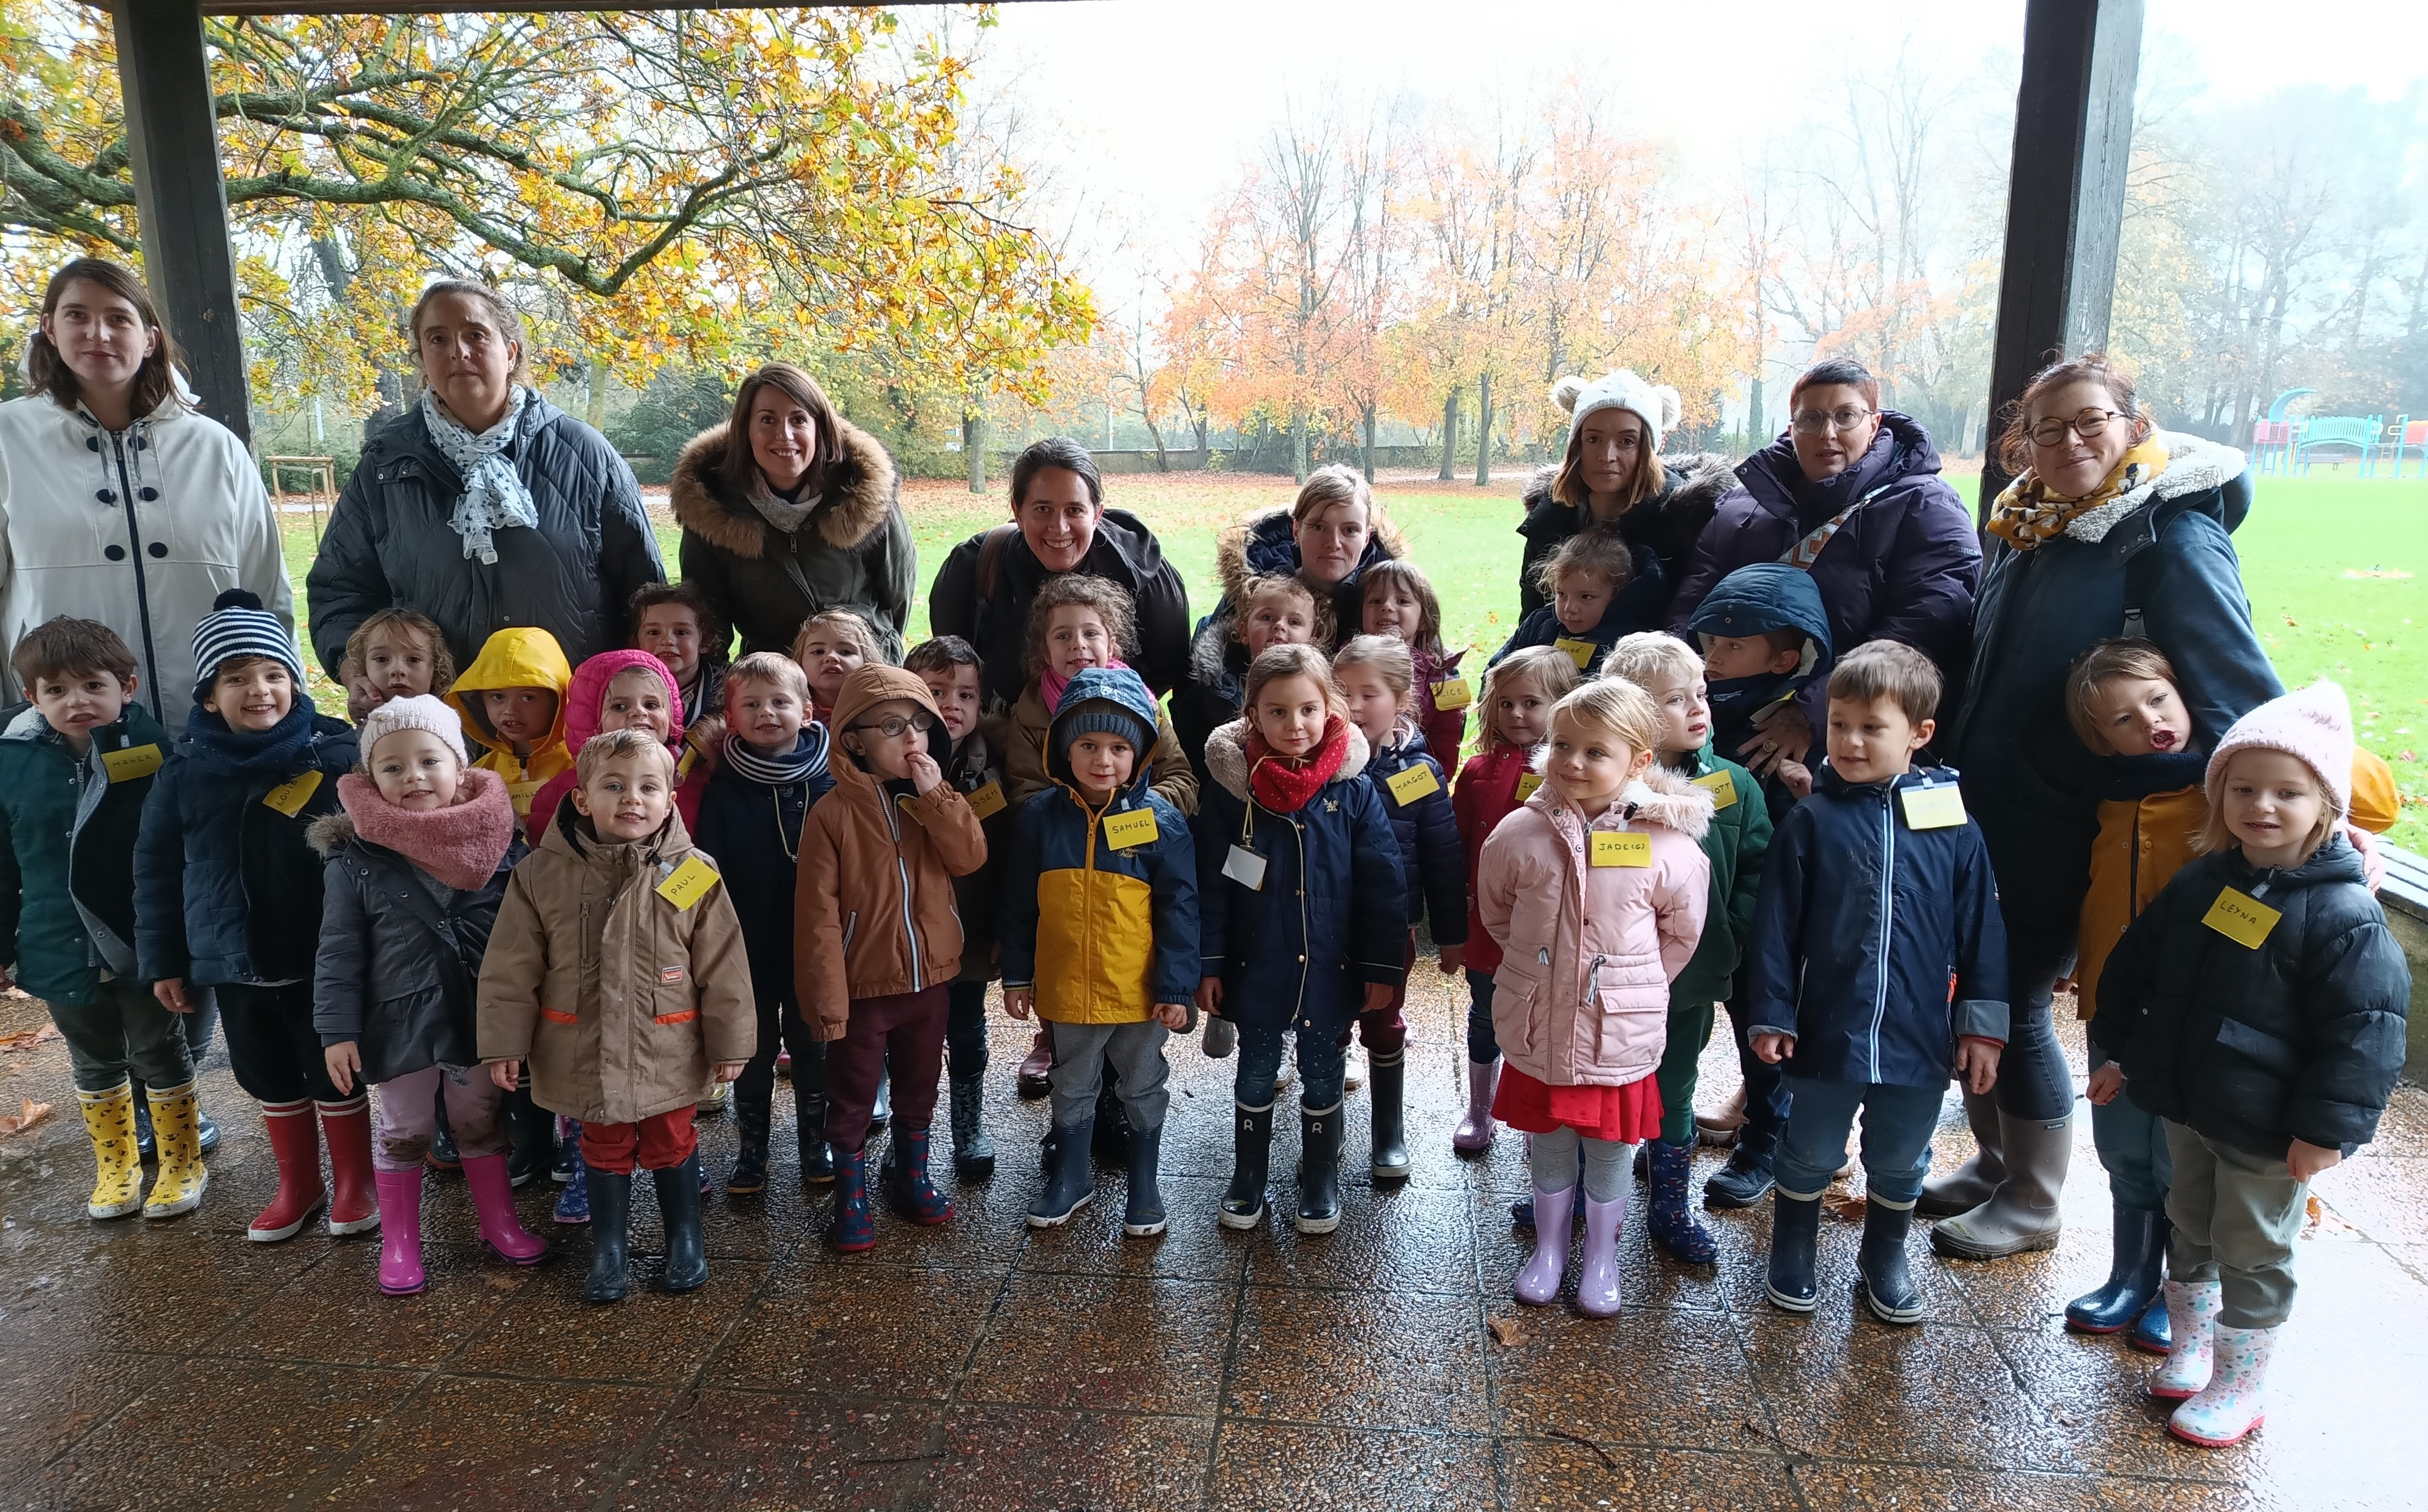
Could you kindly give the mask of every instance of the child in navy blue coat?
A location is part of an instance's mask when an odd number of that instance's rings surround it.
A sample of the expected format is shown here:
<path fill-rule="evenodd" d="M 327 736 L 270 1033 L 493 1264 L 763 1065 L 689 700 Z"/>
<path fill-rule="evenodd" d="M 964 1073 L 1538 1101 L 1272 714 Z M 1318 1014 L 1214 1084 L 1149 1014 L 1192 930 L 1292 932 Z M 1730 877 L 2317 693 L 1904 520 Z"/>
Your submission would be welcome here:
<path fill-rule="evenodd" d="M 1923 1304 L 1906 1267 L 1905 1245 L 1951 1066 L 1977 1093 L 1990 1090 L 2008 1031 L 2005 943 L 1985 843 L 1962 808 L 1954 771 L 1911 764 L 1933 732 L 1941 680 L 1928 657 L 1896 642 L 1872 641 L 1839 663 L 1829 681 L 1829 753 L 1812 797 L 1791 812 L 1769 848 L 1756 916 L 1749 1016 L 1753 1052 L 1786 1070 L 1792 1104 L 1779 1160 L 1767 1295 L 1782 1310 L 1812 1312 L 1821 1196 L 1842 1161 L 1854 1115 L 1861 1107 L 1868 1203 L 1859 1264 L 1862 1291 L 1872 1313 L 1892 1324 L 1919 1321 Z"/>
<path fill-rule="evenodd" d="M 1248 667 L 1245 717 L 1216 729 L 1206 747 L 1206 781 L 1194 825 L 1199 880 L 1202 972 L 1196 1005 L 1239 1026 L 1240 1063 L 1235 1076 L 1235 1170 L 1219 1215 L 1225 1227 L 1255 1228 L 1264 1221 L 1276 1083 L 1287 1031 L 1296 1029 L 1304 1138 L 1297 1225 L 1302 1233 L 1329 1233 L 1338 1225 L 1344 1058 L 1338 1039 L 1356 1014 L 1386 1010 L 1406 978 L 1405 886 L 1400 847 L 1377 791 L 1359 780 L 1370 755 L 1367 740 L 1346 717 L 1327 658 L 1311 647 L 1289 645 L 1267 649 Z"/>
<path fill-rule="evenodd" d="M 723 672 L 725 731 L 719 757 L 701 796 L 696 843 L 726 879 L 750 964 L 758 1018 L 757 1050 L 735 1081 L 736 1159 L 726 1184 L 729 1194 L 757 1193 L 765 1188 L 778 1049 L 790 1050 L 801 1177 L 806 1182 L 830 1181 L 832 1169 L 825 1142 L 825 1047 L 812 1037 L 799 1011 L 794 970 L 794 898 L 800 829 L 808 810 L 834 785 L 828 770 L 828 732 L 809 715 L 810 687 L 800 666 L 778 652 L 755 652 Z"/>
<path fill-rule="evenodd" d="M 1527 615 L 1493 660 L 1494 664 L 1521 648 L 1551 645 L 1569 654 L 1583 675 L 1594 676 L 1612 645 L 1628 633 L 1656 627 L 1634 623 L 1622 593 L 1633 577 L 1633 556 L 1616 532 L 1593 529 L 1567 538 L 1544 564 L 1539 573 L 1540 585 L 1551 601 Z"/>
<path fill-rule="evenodd" d="M 1464 969 L 1468 929 L 1464 853 L 1447 781 L 1416 723 L 1415 662 L 1409 647 L 1394 635 L 1366 634 L 1352 639 L 1335 658 L 1334 670 L 1352 721 L 1367 738 L 1371 753 L 1364 774 L 1389 816 L 1401 856 L 1409 916 L 1405 961 L 1412 970 L 1416 960 L 1415 923 L 1429 916 L 1440 972 L 1453 975 Z M 1358 1031 L 1371 1062 L 1371 1171 L 1378 1179 L 1405 1178 L 1410 1167 L 1403 1119 L 1406 1034 L 1403 986 L 1385 1011 L 1359 1014 Z"/>

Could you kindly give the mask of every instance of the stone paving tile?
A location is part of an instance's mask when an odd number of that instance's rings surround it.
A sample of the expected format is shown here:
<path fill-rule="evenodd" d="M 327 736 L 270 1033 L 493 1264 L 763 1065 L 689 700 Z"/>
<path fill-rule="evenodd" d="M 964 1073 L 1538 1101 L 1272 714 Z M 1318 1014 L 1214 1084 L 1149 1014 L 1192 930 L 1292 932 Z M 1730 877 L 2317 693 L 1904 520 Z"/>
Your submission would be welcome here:
<path fill-rule="evenodd" d="M 897 1269 L 880 1276 L 861 1269 L 796 1266 L 779 1271 L 740 1318 L 704 1374 L 710 1386 L 756 1389 L 836 1391 L 875 1397 L 943 1400 L 949 1395 L 1005 1283 L 1005 1273 Z"/>
<path fill-rule="evenodd" d="M 1514 1438 L 1503 1440 L 1501 1457 L 1504 1495 L 1501 1504 L 1510 1512 L 1554 1512 L 1600 1507 L 1638 1509 L 1642 1512 L 1703 1512 L 1723 1506 L 1733 1512 L 1800 1512 L 1801 1506 L 1785 1460 L 1754 1454 L 1701 1454 L 1619 1444 Z"/>
<path fill-rule="evenodd" d="M 1251 1287 L 1246 1294 L 1223 1410 L 1233 1416 L 1342 1425 L 1489 1433 L 1493 1424 L 1485 1380 L 1484 1329 L 1475 1299 L 1420 1294 L 1361 1295 L 1343 1292 Z"/>
<path fill-rule="evenodd" d="M 2098 1483 L 2088 1475 L 2001 1473 L 1982 1471 L 1890 1465 L 1869 1465 L 1832 1460 L 1799 1460 L 1791 1473 L 1806 1505 L 1815 1512 L 1868 1512 L 1877 1508 L 1931 1507 L 1937 1512 L 2009 1512 L 2015 1508 L 2030 1508 L 2034 1512 L 2105 1512 Z"/>
<path fill-rule="evenodd" d="M 587 1266 L 567 1261 L 535 1275 L 456 1356 L 451 1365 L 459 1371 L 556 1379 L 677 1385 L 689 1381 L 766 1280 L 767 1267 L 738 1262 L 712 1262 L 708 1283 L 696 1291 L 678 1295 L 656 1290 L 657 1267 L 633 1266 L 628 1299 L 607 1306 L 589 1304 L 582 1295 Z"/>
<path fill-rule="evenodd" d="M 369 1241 L 339 1246 L 263 1302 L 253 1324 L 224 1329 L 208 1346 L 216 1354 L 346 1365 L 434 1369 L 477 1336 L 534 1276 L 534 1271 L 500 1262 L 477 1247 L 427 1243 L 422 1247 L 428 1290 L 408 1298 L 388 1297 L 376 1288 L 379 1245 L 375 1234 Z"/>
<path fill-rule="evenodd" d="M 668 1405 L 665 1392 L 639 1387 L 560 1384 L 536 1393 L 528 1380 L 443 1376 L 431 1379 L 367 1438 L 339 1471 L 314 1488 L 313 1502 L 333 1506 L 377 1506 L 390 1512 L 464 1512 L 588 1507 L 613 1486 L 638 1433 Z"/>
<path fill-rule="evenodd" d="M 48 1348 L 0 1351 L 0 1465 L 27 1472 L 68 1449 L 180 1363 L 175 1356 L 65 1345 L 60 1339 Z"/>
<path fill-rule="evenodd" d="M 1023 1272 L 1171 1277 L 1183 1279 L 1237 1282 L 1243 1273 L 1249 1240 L 1222 1226 L 1217 1216 L 1226 1180 L 1208 1177 L 1160 1177 L 1158 1186 L 1169 1218 L 1164 1234 L 1140 1238 L 1125 1236 L 1121 1226 L 1127 1181 L 1120 1172 L 1100 1173 L 1095 1196 L 1061 1227 L 1031 1231 L 1020 1253 L 1018 1267 Z"/>
<path fill-rule="evenodd" d="M 784 1508 L 791 1512 L 849 1512 L 893 1505 L 897 1487 L 910 1487 L 936 1452 L 943 1410 L 935 1405 L 888 1403 L 836 1396 L 702 1390 L 666 1419 L 645 1447 L 627 1460 L 613 1505 L 620 1512 L 663 1512 L 671 1507 Z"/>
<path fill-rule="evenodd" d="M 1427 1290 L 1473 1295 L 1476 1273 L 1473 1199 L 1465 1192 L 1421 1188 L 1354 1188 L 1344 1191 L 1339 1226 L 1328 1235 L 1302 1235 L 1296 1230 L 1297 1192 L 1291 1166 L 1283 1165 L 1277 1149 L 1265 1226 L 1257 1232 L 1267 1239 L 1250 1249 L 1248 1278 L 1252 1283 L 1361 1290 Z"/>
<path fill-rule="evenodd" d="M 85 1343 L 175 1353 L 199 1349 L 229 1323 L 250 1312 L 326 1253 L 325 1241 L 303 1241 L 282 1245 L 252 1245 L 240 1239 L 182 1228 L 144 1227 L 139 1219 L 107 1227 L 85 1221 L 84 1229 L 8 1257 L 0 1271 L 0 1347 L 43 1343 L 64 1333 Z"/>
<path fill-rule="evenodd" d="M 1578 1437 L 1639 1444 L 1743 1452 L 1762 1447 L 1764 1437 L 1747 1424 L 1760 1414 L 1753 1375 L 1731 1321 L 1722 1316 L 1653 1310 L 1627 1311 L 1605 1321 L 1586 1318 L 1568 1307 L 1521 1308 L 1501 1302 L 1490 1307 L 1495 1318 L 1515 1318 L 1521 1341 L 1491 1352 L 1500 1430 L 1505 1434 L 1545 1438 Z"/>
<path fill-rule="evenodd" d="M 1498 1497 L 1494 1445 L 1490 1438 L 1414 1433 L 1389 1433 L 1272 1423 L 1224 1423 L 1215 1449 L 1213 1472 L 1204 1505 L 1222 1512 L 1318 1507 L 1427 1508 L 1431 1512 L 1460 1512 L 1495 1506 Z"/>
<path fill-rule="evenodd" d="M 1006 1287 L 960 1390 L 960 1401 L 1197 1415 L 1211 1414 L 1235 1319 L 1237 1287 L 1186 1281 L 1015 1274 Z"/>
<path fill-rule="evenodd" d="M 931 1465 L 919 1467 L 914 1495 L 919 1504 L 941 1508 L 985 1507 L 1121 1508 L 1123 1512 L 1176 1512 L 1202 1504 L 1214 1424 L 1211 1419 L 962 1405 L 943 1420 L 941 1453 Z"/>

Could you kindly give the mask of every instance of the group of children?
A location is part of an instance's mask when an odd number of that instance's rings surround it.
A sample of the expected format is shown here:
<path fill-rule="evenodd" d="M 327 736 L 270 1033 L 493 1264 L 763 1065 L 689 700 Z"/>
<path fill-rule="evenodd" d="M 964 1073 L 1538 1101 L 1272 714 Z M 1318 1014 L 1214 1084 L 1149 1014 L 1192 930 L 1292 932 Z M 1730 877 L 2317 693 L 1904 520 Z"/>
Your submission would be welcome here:
<path fill-rule="evenodd" d="M 763 1191 L 778 1063 L 790 1061 L 802 1181 L 834 1185 L 827 1241 L 845 1253 L 875 1246 L 871 1186 L 912 1223 L 953 1218 L 929 1165 L 940 1093 L 961 1180 L 993 1173 L 981 1115 L 987 982 L 999 977 L 1009 1015 L 1040 1020 L 1053 1120 L 1029 1224 L 1066 1224 L 1093 1195 L 1091 1149 L 1117 1120 L 1128 1168 L 1124 1233 L 1152 1236 L 1170 1222 L 1157 1179 L 1171 1035 L 1206 1024 L 1206 1053 L 1236 1056 L 1233 1172 L 1215 1218 L 1243 1230 L 1268 1222 L 1277 1093 L 1294 1059 L 1301 1115 L 1294 1224 L 1313 1235 L 1337 1226 L 1352 1037 L 1366 1050 L 1374 1177 L 1407 1175 L 1405 987 L 1425 921 L 1441 972 L 1467 977 L 1468 1102 L 1452 1144 L 1483 1151 L 1503 1123 L 1528 1135 L 1534 1249 L 1514 1284 L 1522 1303 L 1558 1299 L 1582 1220 L 1577 1307 L 1613 1314 L 1633 1146 L 1643 1145 L 1652 1241 L 1687 1264 L 1715 1258 L 1689 1196 L 1696 1066 L 1725 1004 L 1750 1069 L 1783 1068 L 1788 1118 L 1768 1174 L 1707 1188 L 1708 1206 L 1749 1206 L 1776 1182 L 1767 1295 L 1791 1313 L 1815 1307 L 1820 1202 L 1860 1111 L 1867 1207 L 1857 1268 L 1864 1306 L 1891 1324 L 1922 1316 L 1905 1244 L 1947 1079 L 1989 1089 L 2008 1030 L 2003 934 L 1986 851 L 1951 771 L 1929 763 L 1941 679 L 1920 651 L 1879 640 L 1834 655 L 1810 580 L 1783 563 L 1732 573 L 1698 609 L 1689 643 L 1659 632 L 1597 638 L 1629 555 L 1592 532 L 1550 558 L 1549 595 L 1473 690 L 1440 640 L 1440 606 L 1420 569 L 1389 560 L 1362 574 L 1355 633 L 1335 635 L 1333 598 L 1286 575 L 1247 582 L 1219 645 L 1200 645 L 1177 733 L 1136 671 L 1132 605 L 1114 583 L 1076 573 L 1049 580 L 1033 607 L 1023 696 L 1004 719 L 982 720 L 977 652 L 943 636 L 889 666 L 854 615 L 813 616 L 792 649 L 722 662 L 723 628 L 695 591 L 653 584 L 633 603 L 637 645 L 571 666 L 545 631 L 500 630 L 458 677 L 435 624 L 406 609 L 373 616 L 348 644 L 351 727 L 314 710 L 289 634 L 249 593 L 230 592 L 199 629 L 189 732 L 173 745 L 140 703 L 126 646 L 97 622 L 55 619 L 13 650 L 29 700 L 0 729 L 12 967 L 66 1034 L 98 1169 L 92 1216 L 189 1212 L 207 1188 L 186 1015 L 215 996 L 238 1084 L 261 1104 L 280 1178 L 250 1238 L 382 1230 L 381 1290 L 419 1291 L 423 1173 L 461 1167 L 488 1248 L 518 1266 L 545 1256 L 511 1199 L 538 1166 L 517 1130 L 565 1121 L 564 1218 L 590 1224 L 589 1299 L 625 1296 L 632 1185 L 648 1171 L 665 1226 L 664 1289 L 706 1281 L 696 1109 L 730 1082 L 738 1133 L 729 1193 Z M 2141 1316 L 2157 1283 L 2154 1238 L 2076 1322 L 2157 1332 L 2184 1437 L 2225 1443 L 2255 1424 L 2269 1341 L 2291 1307 L 2290 1248 L 2305 1180 L 2371 1137 L 2399 1060 L 2406 978 L 2344 829 L 2354 753 L 2341 693 L 2324 683 L 2256 710 L 2202 755 L 2155 647 L 2111 641 L 2076 668 L 2073 717 L 2119 783 L 2110 822 L 2199 835 L 2142 846 L 2123 904 L 2096 888 L 2083 934 L 2100 1147 L 2120 1191 L 2171 1224 L 2161 1324 Z M 1759 779 L 1731 759 L 1767 711 L 1826 674 L 1826 757 Z M 143 1192 L 132 1077 L 149 1103 L 158 1172 Z M 891 1117 L 885 1165 L 867 1170 L 868 1134 Z M 1471 703 L 1480 747 L 1459 760 Z"/>

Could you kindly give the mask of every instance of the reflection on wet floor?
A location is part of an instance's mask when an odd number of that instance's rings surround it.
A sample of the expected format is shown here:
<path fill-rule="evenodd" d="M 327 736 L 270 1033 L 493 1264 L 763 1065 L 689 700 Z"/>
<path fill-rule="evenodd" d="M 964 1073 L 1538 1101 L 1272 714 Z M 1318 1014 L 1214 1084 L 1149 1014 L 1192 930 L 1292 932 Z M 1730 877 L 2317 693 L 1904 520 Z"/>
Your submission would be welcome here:
<path fill-rule="evenodd" d="M 1012 1096 L 1012 1065 L 1027 1036 L 997 1015 L 989 1114 L 1004 1159 L 992 1184 L 947 1188 L 961 1211 L 941 1231 L 881 1218 L 874 1254 L 839 1260 L 811 1230 L 823 1203 L 792 1181 L 789 1099 L 779 1095 L 776 1175 L 763 1198 L 711 1201 L 709 1287 L 683 1298 L 646 1290 L 607 1310 L 580 1302 L 583 1239 L 550 1223 L 545 1182 L 520 1193 L 525 1223 L 560 1243 L 552 1262 L 526 1273 L 484 1257 L 459 1177 L 434 1179 L 424 1202 L 429 1291 L 393 1300 L 374 1290 L 375 1237 L 249 1245 L 241 1232 L 274 1183 L 258 1120 L 215 1054 L 203 1086 L 228 1135 L 201 1211 L 171 1223 L 85 1220 L 90 1158 L 57 1042 L 0 1059 L 0 1099 L 54 1103 L 48 1121 L 0 1142 L 0 1504 L 14 1506 L 740 1507 L 835 1508 L 1489 1507 L 2386 1508 L 2428 1504 L 2413 1445 L 2428 1359 L 2428 1093 L 2401 1091 L 2374 1145 L 2321 1179 L 2321 1220 L 2300 1248 L 2301 1298 L 2278 1362 L 2266 1428 L 2234 1450 L 2206 1452 L 2171 1440 L 2140 1389 L 2151 1357 L 2062 1331 L 2059 1309 L 2107 1274 L 2108 1196 L 2082 1120 L 2057 1251 L 1982 1266 L 1940 1260 L 1914 1236 L 1927 1322 L 1892 1332 L 1852 1305 L 1853 1222 L 1828 1222 L 1822 1309 L 1799 1320 L 1762 1299 L 1766 1211 L 1711 1215 L 1721 1258 L 1701 1271 L 1655 1257 L 1631 1220 L 1619 1319 L 1516 1307 L 1508 1284 L 1527 1247 L 1505 1221 L 1526 1169 L 1517 1136 L 1472 1162 L 1449 1148 L 1463 1094 L 1463 987 L 1423 972 L 1410 995 L 1412 1180 L 1376 1190 L 1353 1158 L 1345 1221 L 1330 1237 L 1222 1230 L 1213 1217 L 1229 1163 L 1228 1062 L 1177 1040 L 1165 1187 L 1173 1228 L 1158 1240 L 1122 1240 L 1118 1171 L 1069 1228 L 1034 1234 L 1023 1226 L 1046 1107 Z M 0 998 L 0 1035 L 45 1023 L 36 1003 Z M 1725 1043 L 1706 1056 L 1706 1103 L 1735 1080 Z M 730 1162 L 730 1120 L 702 1121 L 712 1171 Z M 653 1201 L 635 1194 L 635 1254 L 659 1242 Z M 1938 1159 L 1960 1159 L 1970 1142 L 1951 1099 Z M 1351 1094 L 1350 1152 L 1365 1148 L 1362 1093 Z M 1284 1119 L 1273 1166 L 1287 1176 L 1296 1124 Z"/>

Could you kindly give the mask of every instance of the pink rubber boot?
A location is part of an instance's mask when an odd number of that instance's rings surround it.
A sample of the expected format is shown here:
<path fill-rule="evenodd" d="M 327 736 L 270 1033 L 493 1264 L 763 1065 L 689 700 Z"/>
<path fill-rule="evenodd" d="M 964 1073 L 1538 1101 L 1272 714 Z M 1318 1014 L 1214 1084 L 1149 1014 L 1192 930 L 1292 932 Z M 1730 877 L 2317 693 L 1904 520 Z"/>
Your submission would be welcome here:
<path fill-rule="evenodd" d="M 549 1245 L 523 1227 L 515 1208 L 508 1159 L 504 1155 L 464 1156 L 463 1168 L 476 1209 L 480 1238 L 484 1245 L 502 1258 L 521 1267 L 535 1264 L 548 1254 Z"/>
<path fill-rule="evenodd" d="M 382 1219 L 382 1249 L 376 1275 L 381 1291 L 392 1296 L 413 1295 L 425 1290 L 426 1278 L 420 1244 L 420 1204 L 424 1170 L 418 1164 L 411 1170 L 394 1172 L 375 1169 L 372 1175 Z"/>

